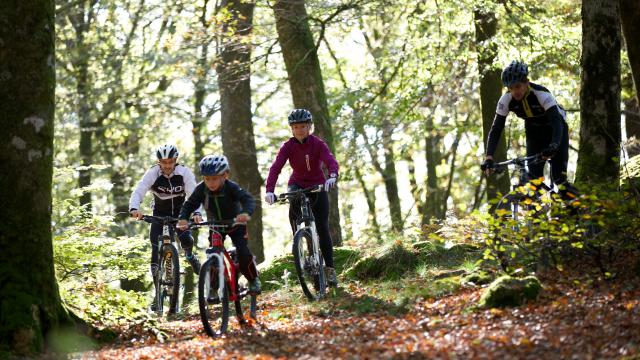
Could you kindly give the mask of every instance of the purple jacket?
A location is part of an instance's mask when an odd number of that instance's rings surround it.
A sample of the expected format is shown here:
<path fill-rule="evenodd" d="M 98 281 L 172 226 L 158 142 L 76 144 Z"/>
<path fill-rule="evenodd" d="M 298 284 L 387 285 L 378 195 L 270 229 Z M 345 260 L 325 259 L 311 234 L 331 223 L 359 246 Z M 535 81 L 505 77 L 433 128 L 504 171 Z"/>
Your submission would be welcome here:
<path fill-rule="evenodd" d="M 304 188 L 325 183 L 325 177 L 321 167 L 324 163 L 330 175 L 338 176 L 338 163 L 325 142 L 321 139 L 313 135 L 309 135 L 301 144 L 294 136 L 282 145 L 270 169 L 266 184 L 266 192 L 274 192 L 275 186 L 279 175 L 284 165 L 288 161 L 293 170 L 288 182 L 289 185 L 295 184 Z"/>

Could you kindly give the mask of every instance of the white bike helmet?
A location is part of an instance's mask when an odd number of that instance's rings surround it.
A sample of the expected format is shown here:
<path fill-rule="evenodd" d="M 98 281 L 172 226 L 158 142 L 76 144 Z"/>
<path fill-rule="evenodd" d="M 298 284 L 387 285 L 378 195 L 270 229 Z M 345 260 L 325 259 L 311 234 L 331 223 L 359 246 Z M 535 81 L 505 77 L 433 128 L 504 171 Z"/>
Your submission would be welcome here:
<path fill-rule="evenodd" d="M 156 152 L 156 157 L 157 155 L 158 160 L 165 159 L 176 158 L 180 155 L 177 149 L 174 145 L 168 144 L 166 144 L 159 147 Z"/>

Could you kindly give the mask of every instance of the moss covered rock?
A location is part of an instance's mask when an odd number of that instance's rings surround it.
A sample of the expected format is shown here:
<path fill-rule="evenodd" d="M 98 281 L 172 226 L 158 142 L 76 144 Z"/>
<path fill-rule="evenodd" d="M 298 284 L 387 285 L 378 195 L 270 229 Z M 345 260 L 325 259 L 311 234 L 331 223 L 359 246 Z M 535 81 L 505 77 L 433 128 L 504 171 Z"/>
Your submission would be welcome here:
<path fill-rule="evenodd" d="M 482 285 L 490 283 L 494 279 L 494 275 L 488 272 L 484 271 L 476 271 L 462 277 L 461 281 L 463 284 L 467 284 Z"/>
<path fill-rule="evenodd" d="M 480 306 L 484 308 L 490 308 L 514 306 L 519 306 L 527 300 L 532 300 L 536 299 L 542 289 L 540 282 L 535 276 L 530 276 L 523 278 L 516 278 L 506 275 L 494 280 L 489 287 L 485 291 L 480 300 Z"/>
<path fill-rule="evenodd" d="M 297 285 L 297 279 L 295 273 L 295 267 L 292 253 L 276 258 L 264 268 L 259 269 L 259 275 L 262 285 L 262 290 L 265 291 L 274 290 L 282 286 L 285 282 L 285 274 L 287 274 L 289 281 L 294 281 Z"/>
<path fill-rule="evenodd" d="M 383 278 L 386 279 L 396 279 L 403 275 L 408 270 L 413 270 L 417 263 L 418 259 L 416 252 L 406 248 L 402 243 L 397 242 L 390 246 L 382 248 L 380 252 L 374 255 L 363 258 L 359 260 L 351 267 L 346 272 L 346 276 L 362 280 Z"/>
<path fill-rule="evenodd" d="M 292 253 L 275 258 L 270 264 L 260 268 L 260 277 L 263 291 L 274 290 L 284 285 L 286 276 L 288 278 L 289 286 L 298 286 L 298 281 L 296 273 L 295 266 Z M 334 265 L 339 275 L 345 268 L 352 266 L 360 257 L 360 252 L 352 248 L 343 247 L 341 248 L 334 248 Z"/>

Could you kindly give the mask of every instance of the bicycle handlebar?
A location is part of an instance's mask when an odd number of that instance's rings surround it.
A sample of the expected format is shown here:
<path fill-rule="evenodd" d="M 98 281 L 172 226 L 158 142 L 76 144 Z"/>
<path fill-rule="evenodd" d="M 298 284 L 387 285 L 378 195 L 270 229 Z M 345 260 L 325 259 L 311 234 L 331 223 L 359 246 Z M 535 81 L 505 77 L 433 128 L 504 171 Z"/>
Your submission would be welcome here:
<path fill-rule="evenodd" d="M 154 223 L 162 225 L 167 224 L 176 224 L 179 220 L 179 219 L 169 216 L 162 217 L 162 216 L 143 215 L 141 219 L 139 219 L 148 223 Z"/>
<path fill-rule="evenodd" d="M 238 222 L 234 219 L 232 220 L 216 220 L 197 223 L 191 222 L 189 224 L 189 228 L 204 227 L 210 227 L 216 229 L 227 229 L 232 228 L 238 226 L 247 226 L 247 224 Z"/>
<path fill-rule="evenodd" d="M 283 202 L 281 203 L 287 202 L 290 198 L 298 196 L 302 194 L 312 193 L 316 192 L 320 192 L 324 190 L 324 185 L 320 184 L 321 185 L 316 185 L 302 189 L 297 190 L 289 192 L 282 193 L 278 195 L 277 196 L 277 202 Z"/>
<path fill-rule="evenodd" d="M 494 164 L 491 168 L 495 172 L 499 173 L 503 171 L 510 165 L 515 165 L 519 167 L 523 167 L 527 165 L 531 165 L 547 161 L 547 159 L 544 159 L 541 154 L 536 154 L 530 156 L 522 157 L 518 157 L 508 160 Z"/>

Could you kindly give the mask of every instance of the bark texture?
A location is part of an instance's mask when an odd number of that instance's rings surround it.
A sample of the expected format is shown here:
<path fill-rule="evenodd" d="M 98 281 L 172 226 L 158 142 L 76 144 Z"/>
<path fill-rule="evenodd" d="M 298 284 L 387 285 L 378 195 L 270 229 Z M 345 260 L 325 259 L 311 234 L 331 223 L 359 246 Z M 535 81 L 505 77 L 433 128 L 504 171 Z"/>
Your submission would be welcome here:
<path fill-rule="evenodd" d="M 497 45 L 494 41 L 497 31 L 497 19 L 495 13 L 483 9 L 479 9 L 474 12 L 474 17 L 476 40 L 476 45 L 478 60 L 478 66 L 480 81 L 480 95 L 482 115 L 483 133 L 483 143 L 486 150 L 488 134 L 494 119 L 496 106 L 501 96 L 503 86 L 501 79 L 501 69 L 494 64 L 497 53 Z M 487 179 L 487 198 L 490 200 L 496 198 L 499 193 L 505 194 L 510 191 L 509 173 L 506 171 L 502 173 L 490 175 Z M 494 155 L 495 161 L 502 161 L 506 159 L 506 146 L 505 133 L 504 130 L 500 137 L 499 143 Z"/>
<path fill-rule="evenodd" d="M 54 2 L 50 0 L 10 0 L 0 2 L 0 65 L 0 115 L 1 136 L 0 166 L 3 174 L 0 178 L 0 185 L 4 189 L 0 216 L 5 224 L 0 235 L 0 319 L 0 351 L 9 351 L 18 356 L 28 356 L 43 350 L 45 336 L 48 332 L 69 319 L 61 304 L 54 272 L 51 224 L 54 116 L 55 63 L 54 42 Z"/>
<path fill-rule="evenodd" d="M 308 109 L 314 116 L 314 133 L 324 139 L 331 150 L 335 153 L 335 149 L 333 135 L 322 74 L 312 34 L 308 24 L 308 18 L 304 0 L 276 0 L 273 7 L 275 13 L 278 38 L 282 51 L 288 76 L 294 107 Z M 338 201 L 338 190 L 329 192 L 330 206 L 329 220 L 331 235 L 334 245 L 338 246 L 342 244 L 342 239 Z M 284 119 L 287 114 L 283 114 Z"/>
<path fill-rule="evenodd" d="M 217 67 L 221 103 L 222 137 L 223 149 L 229 160 L 231 169 L 231 178 L 237 182 L 256 198 L 256 208 L 248 225 L 249 237 L 248 246 L 259 262 L 264 261 L 264 250 L 262 234 L 262 215 L 261 188 L 263 181 L 259 172 L 258 167 L 252 120 L 250 76 L 251 44 L 249 40 L 252 29 L 253 12 L 256 2 L 239 0 L 223 1 L 222 6 L 226 6 L 231 15 L 230 19 L 224 25 L 226 37 L 223 43 L 222 60 Z"/>
<path fill-rule="evenodd" d="M 621 116 L 620 104 L 621 100 L 620 57 L 621 42 L 618 1 L 609 1 L 583 0 L 582 5 L 582 66 L 580 100 L 581 110 L 580 140 L 576 178 L 577 182 L 611 183 L 619 180 L 619 156 L 621 136 L 620 128 Z"/>

